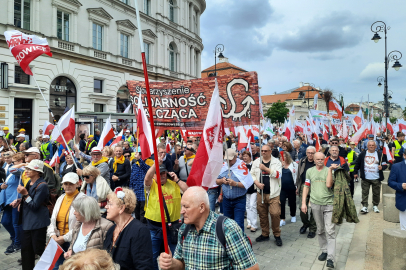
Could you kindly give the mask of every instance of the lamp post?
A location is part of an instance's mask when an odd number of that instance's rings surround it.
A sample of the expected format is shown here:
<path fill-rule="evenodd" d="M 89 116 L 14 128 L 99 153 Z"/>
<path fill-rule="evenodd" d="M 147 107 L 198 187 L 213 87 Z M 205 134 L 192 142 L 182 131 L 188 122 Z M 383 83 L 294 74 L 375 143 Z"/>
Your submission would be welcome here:
<path fill-rule="evenodd" d="M 305 90 L 308 94 L 307 95 L 307 99 L 308 111 L 310 108 L 310 104 L 309 99 L 310 101 L 310 96 L 309 91 L 312 91 L 315 86 L 313 83 L 308 83 L 308 88 L 309 89 Z M 306 104 L 306 99 L 305 101 L 306 95 L 306 93 L 304 92 L 300 92 L 304 94 L 303 99 L 304 97 L 304 99 L 303 103 Z"/>
<path fill-rule="evenodd" d="M 216 65 L 217 59 L 217 54 L 219 54 L 218 57 L 219 59 L 223 59 L 224 57 L 222 53 L 224 50 L 224 46 L 223 44 L 219 44 L 217 45 L 216 46 L 214 51 L 215 57 L 215 71 L 214 76 L 217 77 Z"/>
<path fill-rule="evenodd" d="M 385 75 L 383 79 L 384 83 L 384 100 L 385 122 L 385 126 L 386 128 L 389 116 L 388 85 L 388 78 L 387 74 L 389 62 L 394 61 L 393 68 L 397 71 L 403 66 L 398 62 L 402 57 L 402 53 L 396 50 L 392 51 L 388 55 L 387 50 L 387 31 L 391 28 L 388 26 L 382 21 L 375 21 L 371 26 L 371 31 L 375 33 L 372 39 L 376 44 L 381 38 L 378 32 L 383 32 L 385 36 Z M 378 86 L 382 86 L 382 84 L 378 77 Z"/>

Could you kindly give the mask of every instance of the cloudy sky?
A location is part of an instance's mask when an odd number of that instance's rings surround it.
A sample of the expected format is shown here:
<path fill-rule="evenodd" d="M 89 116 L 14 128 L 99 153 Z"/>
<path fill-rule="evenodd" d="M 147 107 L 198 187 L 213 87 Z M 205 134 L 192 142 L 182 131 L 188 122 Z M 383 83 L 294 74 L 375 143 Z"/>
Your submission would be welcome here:
<path fill-rule="evenodd" d="M 399 61 L 404 67 L 397 71 L 390 67 L 388 71 L 388 85 L 393 94 L 392 102 L 397 102 L 404 108 L 406 103 L 406 1 L 387 0 L 383 1 L 351 0 L 332 1 L 312 0 L 308 1 L 298 0 L 206 0 L 207 8 L 201 18 L 201 35 L 205 47 L 202 56 L 202 70 L 214 64 L 213 51 L 216 45 L 220 43 L 225 45 L 224 56 L 229 57 L 229 62 L 249 71 L 257 71 L 262 95 L 271 94 L 298 87 L 300 82 L 309 82 L 322 89 L 329 88 L 336 94 L 344 93 L 345 103 L 360 102 L 362 95 L 365 102 L 369 94 L 370 101 L 377 102 L 383 99 L 383 87 L 377 87 L 377 76 L 384 76 L 384 34 L 380 33 L 382 40 L 376 44 L 372 40 L 371 24 L 378 20 L 383 21 L 392 28 L 388 31 L 388 53 L 393 50 L 400 50 L 405 56 Z"/>

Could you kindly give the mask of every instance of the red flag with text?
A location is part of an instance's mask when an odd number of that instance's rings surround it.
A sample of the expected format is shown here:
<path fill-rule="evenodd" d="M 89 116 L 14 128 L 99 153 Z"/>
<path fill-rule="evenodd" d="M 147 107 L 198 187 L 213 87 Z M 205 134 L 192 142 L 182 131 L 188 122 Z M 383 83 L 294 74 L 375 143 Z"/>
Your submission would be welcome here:
<path fill-rule="evenodd" d="M 11 52 L 24 72 L 29 75 L 33 75 L 33 74 L 29 66 L 30 63 L 39 56 L 43 54 L 46 54 L 52 58 L 52 54 L 46 38 L 40 38 L 34 35 L 27 35 L 17 30 L 12 30 L 10 31 L 5 31 L 4 34 L 9 48 Z"/>

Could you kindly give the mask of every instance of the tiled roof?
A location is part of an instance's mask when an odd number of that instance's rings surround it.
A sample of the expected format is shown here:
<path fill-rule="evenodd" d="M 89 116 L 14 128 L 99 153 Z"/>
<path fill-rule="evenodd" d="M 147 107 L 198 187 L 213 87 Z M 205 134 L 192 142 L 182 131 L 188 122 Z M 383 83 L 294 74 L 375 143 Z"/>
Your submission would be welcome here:
<path fill-rule="evenodd" d="M 224 62 L 220 63 L 217 63 L 216 67 L 217 71 L 218 71 L 222 69 L 228 69 L 230 68 L 240 70 L 240 72 L 247 72 L 247 71 L 243 69 L 228 62 Z M 215 70 L 215 65 L 212 66 L 203 70 L 202 73 L 205 72 L 210 72 Z"/>
<path fill-rule="evenodd" d="M 267 95 L 261 96 L 262 101 L 265 103 L 270 103 L 277 102 L 279 99 L 282 103 L 283 102 L 287 100 L 297 100 L 299 99 L 299 95 L 302 91 L 305 95 L 305 99 L 309 99 L 307 98 L 313 99 L 315 95 L 321 92 L 321 91 L 314 88 L 310 86 L 303 86 L 298 88 L 291 90 L 293 91 L 289 90 L 273 95 Z M 321 98 L 320 96 L 319 94 L 319 98 Z"/>

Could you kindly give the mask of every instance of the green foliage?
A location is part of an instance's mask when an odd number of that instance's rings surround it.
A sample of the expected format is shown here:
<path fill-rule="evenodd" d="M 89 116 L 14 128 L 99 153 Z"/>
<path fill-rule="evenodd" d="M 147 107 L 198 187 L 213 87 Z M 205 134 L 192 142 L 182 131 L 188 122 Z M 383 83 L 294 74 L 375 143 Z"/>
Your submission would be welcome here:
<path fill-rule="evenodd" d="M 405 120 L 406 118 L 406 107 L 405 107 L 402 113 L 403 113 L 403 116 Z"/>
<path fill-rule="evenodd" d="M 287 102 L 281 102 L 279 99 L 277 102 L 273 103 L 264 116 L 270 119 L 272 123 L 276 123 L 277 120 L 279 123 L 283 123 L 286 118 L 289 111 L 288 107 L 287 109 L 286 106 Z"/>
<path fill-rule="evenodd" d="M 373 120 L 377 123 L 381 122 L 380 121 L 380 117 L 375 116 L 374 118 L 373 116 Z"/>
<path fill-rule="evenodd" d="M 343 112 L 345 112 L 345 114 L 351 114 L 351 112 L 347 110 Z"/>
<path fill-rule="evenodd" d="M 396 123 L 397 119 L 396 117 L 390 117 L 390 119 L 389 119 L 392 124 Z"/>

